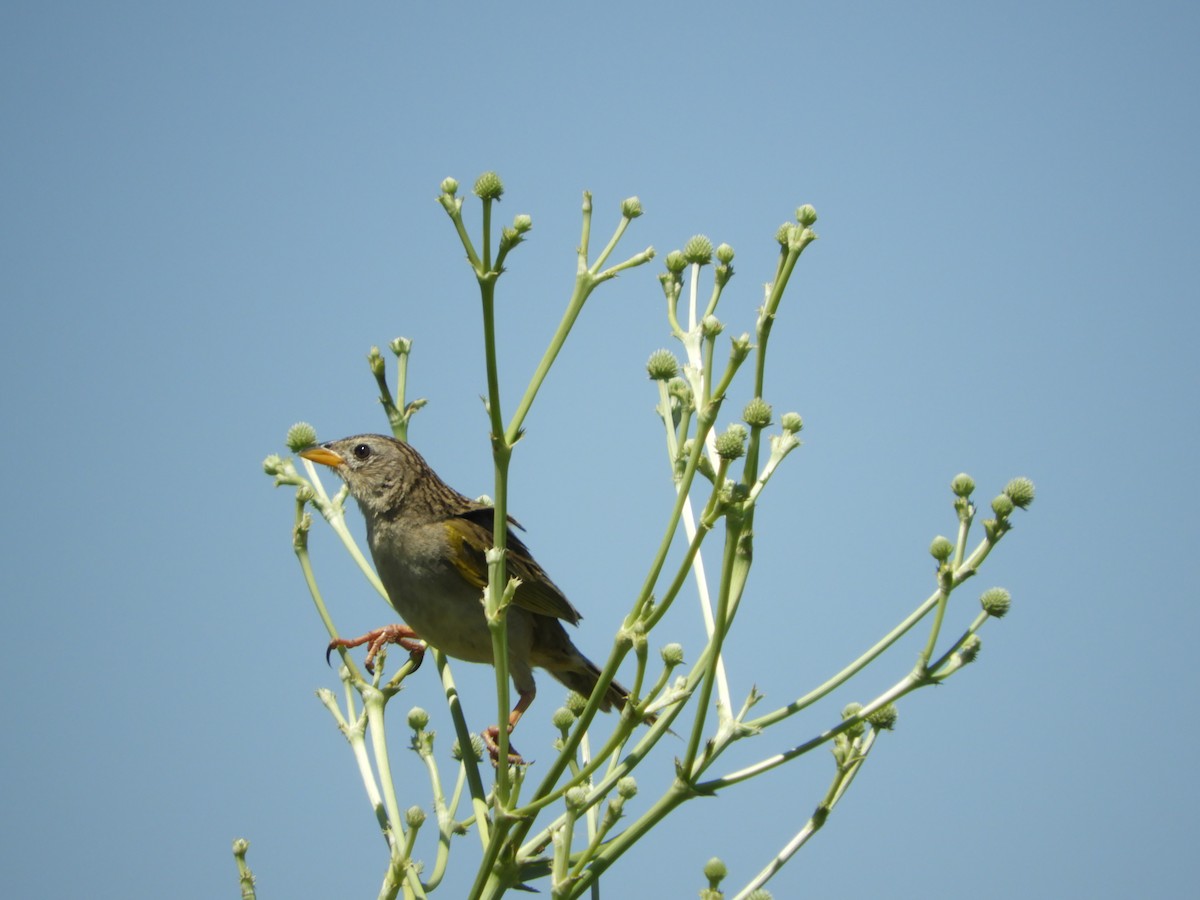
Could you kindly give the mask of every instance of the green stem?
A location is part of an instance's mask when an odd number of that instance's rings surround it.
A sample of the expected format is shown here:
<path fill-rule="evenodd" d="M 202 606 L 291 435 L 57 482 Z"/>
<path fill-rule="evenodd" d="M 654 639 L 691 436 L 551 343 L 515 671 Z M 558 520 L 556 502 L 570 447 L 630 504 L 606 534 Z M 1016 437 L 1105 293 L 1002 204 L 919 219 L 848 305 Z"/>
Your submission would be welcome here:
<path fill-rule="evenodd" d="M 825 798 L 818 807 L 818 812 L 813 815 L 800 830 L 760 872 L 735 895 L 734 900 L 744 900 L 752 893 L 765 885 L 824 824 L 828 816 L 854 779 L 867 757 L 879 733 L 872 729 L 862 742 L 854 760 L 844 767 L 839 768 Z"/>
<path fill-rule="evenodd" d="M 739 521 L 735 521 L 732 516 L 726 516 L 726 537 L 718 596 L 718 603 L 714 630 L 706 652 L 707 662 L 688 746 L 680 770 L 685 777 L 691 778 L 701 741 L 715 682 L 717 665 L 727 628 L 731 583 L 737 546 L 741 534 Z M 729 461 L 722 459 L 718 482 L 722 480 Z M 731 712 L 726 708 L 725 716 Z"/>
<path fill-rule="evenodd" d="M 749 728 L 764 729 L 806 708 L 839 687 L 877 658 L 934 608 L 941 593 L 940 587 L 902 621 L 859 657 L 821 685 L 786 706 L 746 723 Z M 968 578 L 973 576 L 994 545 L 991 541 L 984 539 L 976 548 L 964 564 L 955 571 L 951 584 L 956 587 Z"/>

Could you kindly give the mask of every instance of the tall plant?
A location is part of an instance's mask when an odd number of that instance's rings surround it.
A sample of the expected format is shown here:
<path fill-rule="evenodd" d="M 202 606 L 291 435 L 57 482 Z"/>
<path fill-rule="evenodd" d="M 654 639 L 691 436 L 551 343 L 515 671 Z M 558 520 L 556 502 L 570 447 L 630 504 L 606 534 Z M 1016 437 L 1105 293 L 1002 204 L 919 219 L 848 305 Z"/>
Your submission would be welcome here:
<path fill-rule="evenodd" d="M 557 755 L 543 766 L 493 765 L 468 727 L 448 660 L 431 646 L 456 734 L 448 758 L 437 754 L 427 712 L 416 707 L 406 717 L 412 745 L 427 769 L 432 795 L 425 805 L 398 796 L 391 769 L 385 711 L 420 659 L 409 658 L 389 673 L 382 657 L 369 675 L 342 649 L 341 700 L 330 689 L 317 692 L 349 743 L 389 853 L 379 897 L 423 898 L 443 883 L 457 839 L 474 831 L 482 853 L 460 864 L 475 866 L 471 898 L 495 898 L 514 888 L 546 880 L 553 898 L 598 897 L 601 875 L 687 801 L 728 790 L 825 746 L 833 751 L 831 781 L 809 820 L 733 896 L 768 898 L 764 885 L 825 823 L 884 733 L 895 726 L 898 700 L 918 689 L 943 682 L 977 657 L 983 624 L 1008 612 L 1011 597 L 1002 587 L 982 592 L 980 612 L 961 634 L 943 635 L 944 615 L 954 592 L 974 574 L 1011 527 L 1011 515 L 1033 501 L 1032 482 L 1013 478 L 993 501 L 979 537 L 973 541 L 975 482 L 965 474 L 953 478 L 954 538 L 936 537 L 929 548 L 937 566 L 932 593 L 855 660 L 783 706 L 758 714 L 756 691 L 735 704 L 726 675 L 723 647 L 747 595 L 757 504 L 778 466 L 800 444 L 801 416 L 790 412 L 777 417 L 767 400 L 767 353 L 773 326 L 798 260 L 815 238 L 816 211 L 805 204 L 775 233 L 780 252 L 752 330 L 722 343 L 718 306 L 733 273 L 734 249 L 697 235 L 666 257 L 660 280 L 669 332 L 681 347 L 682 362 L 669 350 L 654 351 L 646 367 L 655 386 L 675 501 L 665 512 L 664 532 L 641 588 L 631 600 L 596 689 L 587 699 L 574 694 L 553 716 Z M 473 185 L 483 218 L 478 245 L 469 233 L 456 180 L 444 180 L 439 199 L 461 242 L 480 291 L 487 378 L 487 407 L 494 463 L 495 546 L 488 555 L 489 578 L 480 600 L 494 643 L 497 721 L 505 722 L 510 708 L 505 620 L 516 584 L 506 575 L 508 468 L 531 406 L 593 291 L 613 276 L 651 261 L 652 247 L 609 264 L 627 229 L 643 210 L 636 196 L 622 202 L 617 226 L 600 252 L 592 256 L 592 198 L 584 193 L 576 277 L 561 320 L 514 412 L 504 416 L 496 341 L 496 291 L 505 263 L 533 226 L 526 214 L 496 231 L 492 216 L 504 186 L 491 171 Z M 915 667 L 869 702 L 849 704 L 838 721 L 819 724 L 809 740 L 731 772 L 716 768 L 733 743 L 754 740 L 848 682 L 923 620 L 929 631 Z M 381 595 L 386 592 L 345 524 L 346 489 L 329 494 L 310 461 L 272 455 L 263 465 L 276 484 L 295 488 L 294 548 L 312 599 L 331 639 L 339 637 L 307 553 L 313 508 L 319 513 Z M 406 399 L 411 341 L 400 337 L 389 344 L 397 363 L 396 392 L 389 387 L 384 356 L 374 347 L 368 358 L 393 435 L 405 441 L 411 418 L 425 401 Z M 660 638 L 662 619 L 685 591 L 695 590 L 708 639 L 690 666 L 680 644 Z M 608 685 L 630 653 L 635 667 L 629 704 L 595 749 L 587 737 Z M 674 779 L 654 798 L 638 794 L 637 769 L 674 756 Z M 716 858 L 705 866 L 701 897 L 724 897 L 725 866 Z M 438 829 L 434 860 L 421 863 L 413 856 L 417 835 L 428 826 Z M 742 394 L 741 422 L 718 432 L 717 421 L 734 391 Z M 287 444 L 294 453 L 316 442 L 315 430 L 302 422 L 288 431 Z M 245 896 L 254 895 L 244 841 L 234 842 Z M 672 730 L 682 738 L 685 751 L 660 743 Z M 669 553 L 682 530 L 687 546 L 680 560 Z M 508 760 L 508 734 L 500 728 L 498 759 Z M 661 641 L 659 659 L 651 662 L 651 632 Z"/>

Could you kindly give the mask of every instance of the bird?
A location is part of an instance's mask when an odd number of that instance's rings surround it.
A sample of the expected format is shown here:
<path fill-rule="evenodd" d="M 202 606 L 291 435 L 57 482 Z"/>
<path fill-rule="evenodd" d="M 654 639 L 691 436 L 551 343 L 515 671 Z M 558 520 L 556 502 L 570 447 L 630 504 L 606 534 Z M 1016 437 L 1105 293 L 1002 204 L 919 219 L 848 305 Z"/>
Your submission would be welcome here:
<path fill-rule="evenodd" d="M 494 508 L 469 498 L 448 486 L 411 444 L 380 434 L 361 434 L 305 448 L 299 456 L 331 468 L 344 482 L 365 518 L 368 545 L 390 603 L 405 623 L 378 629 L 356 639 L 332 641 L 328 650 L 369 644 L 368 668 L 380 646 L 391 641 L 418 655 L 426 642 L 454 659 L 493 665 L 493 645 L 481 598 L 489 580 L 486 553 L 494 545 Z M 509 674 L 519 697 L 507 720 L 509 734 L 536 698 L 535 667 L 543 669 L 569 689 L 589 697 L 600 679 L 600 669 L 575 646 L 562 623 L 578 624 L 582 617 L 510 528 L 506 543 L 507 574 L 520 580 L 507 613 Z M 605 689 L 599 705 L 600 710 L 624 709 L 630 693 L 614 680 Z M 498 725 L 483 732 L 494 762 L 497 757 Z"/>

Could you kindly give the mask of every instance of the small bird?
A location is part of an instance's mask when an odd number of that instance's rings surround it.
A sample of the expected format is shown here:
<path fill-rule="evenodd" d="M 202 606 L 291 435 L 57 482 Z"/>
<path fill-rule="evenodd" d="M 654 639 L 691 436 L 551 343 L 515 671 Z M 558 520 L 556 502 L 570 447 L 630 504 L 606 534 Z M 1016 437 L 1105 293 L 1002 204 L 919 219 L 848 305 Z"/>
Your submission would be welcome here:
<path fill-rule="evenodd" d="M 482 593 L 489 581 L 485 553 L 494 546 L 494 509 L 464 496 L 446 484 L 411 445 L 383 435 L 364 434 L 333 441 L 301 451 L 300 456 L 334 469 L 358 503 L 366 521 L 368 545 L 391 604 L 406 623 L 372 631 L 358 639 L 332 642 L 329 649 L 369 644 L 368 666 L 381 645 L 393 642 L 419 653 L 418 637 L 452 657 L 475 663 L 493 663 L 493 647 L 482 604 Z M 507 614 L 509 671 L 519 698 L 507 721 L 510 734 L 537 695 L 533 667 L 543 668 L 568 688 L 589 697 L 598 682 L 600 670 L 573 645 L 561 621 L 576 625 L 582 617 L 510 529 L 507 538 L 507 574 L 521 580 Z M 624 709 L 629 692 L 614 681 L 601 699 L 601 710 Z M 495 759 L 498 725 L 483 734 Z"/>

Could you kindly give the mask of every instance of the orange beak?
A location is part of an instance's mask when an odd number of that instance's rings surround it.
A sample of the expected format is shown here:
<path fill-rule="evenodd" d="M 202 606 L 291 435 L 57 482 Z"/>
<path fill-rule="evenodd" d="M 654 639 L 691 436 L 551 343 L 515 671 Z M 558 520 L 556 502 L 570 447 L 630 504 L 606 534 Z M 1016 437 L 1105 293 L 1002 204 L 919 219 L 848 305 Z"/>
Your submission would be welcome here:
<path fill-rule="evenodd" d="M 323 447 L 314 447 L 300 452 L 299 455 L 304 458 L 334 468 L 342 466 L 345 461 L 341 456 L 333 451 Z"/>

